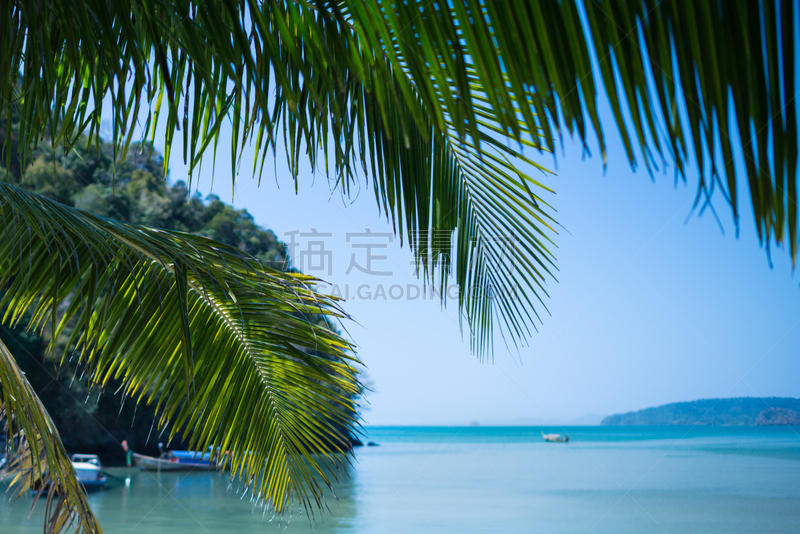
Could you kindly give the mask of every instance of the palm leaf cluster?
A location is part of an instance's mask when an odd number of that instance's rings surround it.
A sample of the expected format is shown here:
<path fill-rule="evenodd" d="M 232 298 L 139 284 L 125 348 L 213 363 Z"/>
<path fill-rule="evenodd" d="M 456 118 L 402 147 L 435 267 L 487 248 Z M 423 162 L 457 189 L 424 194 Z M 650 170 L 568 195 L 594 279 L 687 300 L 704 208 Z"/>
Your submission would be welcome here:
<path fill-rule="evenodd" d="M 74 525 L 84 533 L 102 533 L 101 529 L 87 501 L 85 493 L 73 474 L 72 465 L 62 444 L 52 420 L 6 346 L 0 340 L 0 403 L 0 414 L 5 422 L 5 433 L 7 440 L 7 469 L 10 474 L 9 490 L 15 500 L 30 491 L 34 492 L 32 507 L 42 498 L 45 503 L 45 521 L 44 530 L 46 534 L 62 532 Z"/>
<path fill-rule="evenodd" d="M 797 4 L 794 0 L 721 2 L 682 0 L 661 1 L 649 0 L 624 2 L 605 0 L 585 3 L 591 38 L 589 44 L 601 58 L 599 78 L 607 93 L 631 163 L 636 164 L 634 146 L 641 145 L 648 170 L 655 154 L 672 160 L 681 174 L 693 155 L 700 172 L 697 202 L 707 205 L 716 189 L 729 201 L 737 225 L 740 217 L 737 176 L 748 184 L 758 237 L 768 250 L 772 240 L 788 247 L 794 264 L 798 254 L 797 165 L 798 137 L 796 116 L 798 109 L 795 85 L 795 56 Z M 626 111 L 631 115 L 629 123 L 622 118 Z M 743 172 L 735 170 L 740 161 L 744 164 Z"/>
<path fill-rule="evenodd" d="M 415 34 L 418 22 L 436 25 L 450 12 L 399 12 L 397 20 L 383 20 L 380 4 L 265 2 L 148 2 L 124 4 L 91 2 L 58 5 L 47 11 L 37 11 L 36 25 L 49 28 L 49 43 L 11 43 L 9 60 L 24 72 L 18 89 L 10 89 L 4 98 L 18 103 L 21 147 L 29 146 L 44 133 L 55 143 L 71 144 L 86 130 L 91 140 L 98 133 L 103 114 L 92 102 L 112 100 L 115 153 L 124 157 L 144 107 L 143 135 L 153 137 L 159 124 L 166 129 L 165 162 L 177 137 L 182 136 L 183 158 L 194 169 L 210 145 L 216 149 L 221 124 L 232 121 L 232 160 L 237 163 L 247 142 L 257 146 L 256 168 L 262 169 L 267 155 L 282 145 L 296 181 L 306 160 L 314 169 L 324 167 L 345 194 L 351 194 L 359 170 L 370 176 L 377 202 L 402 238 L 413 247 L 426 279 L 437 283 L 443 295 L 447 276 L 454 274 L 461 291 L 458 304 L 472 328 L 474 349 L 488 350 L 495 316 L 514 341 L 529 336 L 546 281 L 553 271 L 552 212 L 543 198 L 551 189 L 517 169 L 534 163 L 518 149 L 495 139 L 511 126 L 528 145 L 539 147 L 539 135 L 509 113 L 498 117 L 495 93 L 461 51 L 456 63 L 465 69 L 457 81 L 441 75 L 427 84 L 432 73 L 407 39 Z M 34 26 L 33 5 L 17 2 L 8 22 L 22 34 Z M 56 112 L 46 117 L 38 113 L 44 103 Z M 520 301 L 491 298 L 502 294 L 519 295 Z M 513 273 L 504 268 L 502 257 L 515 264 Z M 36 56 L 35 62 L 22 66 L 19 58 Z M 521 108 L 513 95 L 506 104 Z"/>
<path fill-rule="evenodd" d="M 592 130 L 596 133 L 605 159 L 606 139 L 599 119 L 597 87 L 605 89 L 632 166 L 642 159 L 649 170 L 670 160 L 681 174 L 692 156 L 700 169 L 698 203 L 719 190 L 730 203 L 737 223 L 740 211 L 735 162 L 741 152 L 761 243 L 787 242 L 793 259 L 797 252 L 796 157 L 797 142 L 794 94 L 794 1 L 697 2 L 690 0 L 524 0 L 509 2 L 345 1 L 161 1 L 107 2 L 99 0 L 33 2 L 17 0 L 0 16 L 4 42 L 0 64 L 8 66 L 0 92 L 4 114 L 20 110 L 20 151 L 46 137 L 69 146 L 84 132 L 96 138 L 104 116 L 99 101 L 111 101 L 115 154 L 123 158 L 134 136 L 164 134 L 166 163 L 176 138 L 191 169 L 199 165 L 209 146 L 216 153 L 221 125 L 231 122 L 231 177 L 248 143 L 255 146 L 259 177 L 268 153 L 283 148 L 296 181 L 306 160 L 314 169 L 323 167 L 345 194 L 350 194 L 359 169 L 369 177 L 378 204 L 414 249 L 428 281 L 452 274 L 461 289 L 460 308 L 472 328 L 474 348 L 487 350 L 495 316 L 514 341 L 527 336 L 553 270 L 552 212 L 542 198 L 551 190 L 518 170 L 533 162 L 523 156 L 524 146 L 553 151 L 562 132 L 576 133 L 585 145 Z M 497 244 L 513 242 L 514 270 L 496 268 L 497 258 L 509 255 Z M 472 294 L 491 295 L 512 289 L 519 299 L 468 298 Z"/>
<path fill-rule="evenodd" d="M 89 373 L 89 385 L 99 392 L 112 380 L 122 380 L 121 394 L 135 402 L 157 403 L 157 431 L 171 423 L 170 438 L 180 432 L 194 450 L 224 451 L 229 459 L 232 477 L 238 478 L 265 507 L 280 512 L 299 503 L 322 502 L 320 486 L 338 473 L 349 445 L 341 429 L 352 429 L 355 422 L 354 397 L 359 388 L 350 345 L 335 333 L 311 320 L 311 314 L 323 314 L 335 320 L 345 316 L 333 299 L 313 293 L 310 277 L 267 269 L 238 250 L 198 236 L 131 225 L 88 214 L 9 185 L 0 186 L 0 284 L 8 288 L 0 307 L 7 306 L 4 321 L 14 324 L 28 309 L 32 310 L 30 328 L 49 328 L 53 340 L 68 323 L 74 328 L 65 357 L 76 357 Z M 50 428 L 39 426 L 38 431 L 50 457 L 61 443 Z M 3 359 L 5 375 L 17 373 L 13 359 Z M 3 379 L 3 395 L 13 395 L 7 384 Z"/>

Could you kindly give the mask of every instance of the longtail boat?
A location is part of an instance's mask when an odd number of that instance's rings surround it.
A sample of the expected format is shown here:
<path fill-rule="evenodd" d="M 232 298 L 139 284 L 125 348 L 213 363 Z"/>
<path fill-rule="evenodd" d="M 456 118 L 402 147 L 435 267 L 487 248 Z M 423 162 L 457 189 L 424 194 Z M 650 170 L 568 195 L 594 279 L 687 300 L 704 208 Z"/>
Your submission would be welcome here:
<path fill-rule="evenodd" d="M 158 458 L 136 453 L 132 453 L 132 458 L 136 466 L 143 470 L 178 471 L 218 469 L 217 463 L 212 459 L 212 455 L 210 451 L 203 453 L 192 451 L 179 450 L 163 451 L 161 444 L 159 444 L 159 448 L 162 452 Z"/>
<path fill-rule="evenodd" d="M 544 434 L 542 431 L 542 436 L 545 441 L 554 442 L 569 442 L 569 436 L 562 436 L 559 434 Z"/>

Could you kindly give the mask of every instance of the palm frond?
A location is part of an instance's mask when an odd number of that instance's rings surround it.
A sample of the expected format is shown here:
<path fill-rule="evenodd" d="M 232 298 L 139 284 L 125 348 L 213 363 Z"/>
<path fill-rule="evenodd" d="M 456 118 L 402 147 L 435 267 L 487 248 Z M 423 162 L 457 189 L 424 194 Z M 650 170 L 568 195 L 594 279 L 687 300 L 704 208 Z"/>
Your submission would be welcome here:
<path fill-rule="evenodd" d="M 740 215 L 737 175 L 748 184 L 759 239 L 768 249 L 772 240 L 787 247 L 794 263 L 798 254 L 797 165 L 798 137 L 795 62 L 797 2 L 793 0 L 722 2 L 707 0 L 526 0 L 503 2 L 457 1 L 452 3 L 402 2 L 388 5 L 378 0 L 348 3 L 347 17 L 355 28 L 378 41 L 394 69 L 403 71 L 436 121 L 450 114 L 461 139 L 476 131 L 481 108 L 487 109 L 506 137 L 518 141 L 531 134 L 532 143 L 554 149 L 555 137 L 565 131 L 578 134 L 585 146 L 590 129 L 595 129 L 605 162 L 606 143 L 598 112 L 596 87 L 604 88 L 632 167 L 643 161 L 649 172 L 671 160 L 678 175 L 683 175 L 692 156 L 699 171 L 697 205 L 708 206 L 716 190 L 729 202 L 737 226 Z M 479 83 L 470 83 L 471 72 Z"/>
<path fill-rule="evenodd" d="M 136 402 L 156 403 L 159 429 L 171 424 L 170 437 L 180 433 L 194 450 L 228 451 L 233 477 L 238 477 L 267 509 L 283 512 L 296 505 L 320 504 L 323 498 L 321 484 L 328 484 L 346 463 L 349 443 L 344 434 L 356 424 L 355 395 L 360 391 L 350 344 L 311 318 L 316 313 L 335 319 L 346 317 L 333 299 L 313 292 L 313 277 L 270 270 L 238 250 L 198 236 L 126 224 L 85 213 L 8 185 L 0 185 L 0 284 L 8 287 L 2 306 L 8 306 L 4 321 L 13 324 L 30 308 L 32 329 L 50 328 L 54 340 L 68 322 L 74 329 L 68 346 L 90 373 L 89 387 L 103 389 L 113 378 L 123 381 L 122 394 Z"/>
<path fill-rule="evenodd" d="M 797 143 L 794 91 L 795 4 L 792 0 L 727 2 L 680 0 L 546 0 L 429 2 L 425 0 L 391 3 L 378 0 L 304 1 L 256 0 L 187 2 L 148 0 L 124 2 L 50 0 L 46 10 L 33 0 L 16 0 L 0 19 L 6 46 L 0 47 L 0 64 L 11 66 L 0 87 L 1 112 L 19 114 L 21 152 L 46 136 L 56 143 L 72 144 L 86 130 L 95 137 L 104 118 L 97 102 L 111 100 L 114 152 L 124 159 L 142 109 L 148 111 L 142 134 L 152 139 L 157 130 L 165 132 L 165 165 L 175 140 L 182 136 L 183 160 L 194 170 L 208 150 L 216 153 L 221 124 L 231 120 L 231 180 L 247 143 L 255 144 L 259 177 L 266 157 L 282 140 L 296 181 L 302 160 L 325 170 L 348 195 L 359 168 L 371 171 L 378 204 L 393 218 L 400 234 L 436 231 L 424 198 L 458 212 L 458 224 L 444 224 L 461 265 L 452 264 L 462 295 L 470 290 L 468 272 L 483 284 L 526 286 L 532 272 L 489 283 L 493 273 L 468 258 L 481 256 L 475 236 L 504 229 L 504 238 L 519 239 L 529 264 L 538 270 L 524 298 L 540 299 L 552 260 L 543 232 L 552 236 L 544 205 L 516 170 L 524 160 L 522 146 L 553 151 L 562 133 L 576 134 L 584 144 L 594 129 L 605 160 L 606 138 L 599 117 L 597 87 L 605 89 L 631 165 L 643 160 L 648 170 L 670 159 L 681 174 L 693 156 L 700 172 L 698 203 L 719 190 L 730 201 L 737 224 L 740 212 L 734 160 L 741 152 L 761 243 L 787 243 L 793 260 L 797 257 L 796 161 Z M 531 303 L 502 301 L 495 306 L 512 338 L 524 337 Z M 488 308 L 460 304 L 481 349 L 493 322 L 482 318 Z M 476 176 L 494 196 L 492 216 L 487 215 L 488 200 L 476 198 Z M 425 247 L 416 245 L 417 260 L 426 263 Z M 488 155 L 500 149 L 504 166 Z M 472 198 L 471 207 L 457 203 Z"/>
<path fill-rule="evenodd" d="M 720 2 L 683 0 L 595 1 L 585 3 L 591 44 L 600 60 L 601 81 L 608 95 L 632 166 L 637 164 L 633 146 L 640 145 L 645 164 L 650 169 L 655 156 L 674 161 L 677 173 L 683 174 L 691 156 L 699 169 L 699 183 L 696 204 L 710 205 L 711 195 L 718 190 L 730 204 L 737 228 L 740 216 L 737 176 L 748 184 L 759 239 L 768 251 L 772 240 L 788 248 L 794 265 L 798 255 L 797 164 L 798 140 L 796 113 L 800 105 L 795 94 L 795 60 L 797 3 L 793 0 Z M 626 110 L 632 119 L 628 122 L 622 118 Z M 741 171 L 736 169 L 740 159 L 745 164 Z"/>
<path fill-rule="evenodd" d="M 457 301 L 461 318 L 468 322 L 472 349 L 480 355 L 491 352 L 495 324 L 507 343 L 516 343 L 530 336 L 540 319 L 538 309 L 545 309 L 546 286 L 555 269 L 552 237 L 557 233 L 554 211 L 543 197 L 554 192 L 545 184 L 520 171 L 518 167 L 541 168 L 515 147 L 502 144 L 491 135 L 499 127 L 490 115 L 479 117 L 477 133 L 460 139 L 451 115 L 445 115 L 445 130 L 439 131 L 430 121 L 425 128 L 417 127 L 412 110 L 402 101 L 388 111 L 382 110 L 362 85 L 353 83 L 348 94 L 353 101 L 364 100 L 363 125 L 355 134 L 357 140 L 367 145 L 372 158 L 370 167 L 363 169 L 372 179 L 376 201 L 391 221 L 402 242 L 405 237 L 416 256 L 416 263 L 423 279 L 433 284 L 445 306 L 454 295 L 448 293 L 449 277 L 453 278 L 459 289 Z M 422 102 L 417 101 L 419 109 L 428 110 Z M 481 103 L 482 96 L 476 95 L 474 101 Z M 347 188 L 343 178 L 339 185 Z"/>
<path fill-rule="evenodd" d="M 163 101 L 168 103 L 168 116 L 183 112 L 183 123 L 167 118 L 168 131 L 180 127 L 192 152 L 183 156 L 191 167 L 198 164 L 205 148 L 216 141 L 220 122 L 226 115 L 233 119 L 232 161 L 237 161 L 246 140 L 255 141 L 261 166 L 282 132 L 289 166 L 297 181 L 303 159 L 337 176 L 335 184 L 349 195 L 359 168 L 371 175 L 377 203 L 392 220 L 401 239 L 410 242 L 425 278 L 436 285 L 446 305 L 447 276 L 455 273 L 459 308 L 470 325 L 472 348 L 481 353 L 489 349 L 495 317 L 513 344 L 529 335 L 539 311 L 532 306 L 546 295 L 544 287 L 553 267 L 553 215 L 542 195 L 553 191 L 516 169 L 522 165 L 536 165 L 516 146 L 508 146 L 496 140 L 508 128 L 508 117 L 498 119 L 491 107 L 491 92 L 485 89 L 473 68 L 464 72 L 465 96 L 451 95 L 451 81 L 442 79 L 434 90 L 419 83 L 411 66 L 417 57 L 382 43 L 386 35 L 368 35 L 354 26 L 356 6 L 323 2 L 315 4 L 273 1 L 260 3 L 203 3 L 188 16 L 173 3 L 145 3 L 133 9 L 138 30 L 130 35 L 146 36 L 137 57 L 133 46 L 113 51 L 138 77 L 145 77 L 162 93 L 177 87 L 171 98 L 158 97 L 144 132 L 153 133 Z M 68 142 L 88 123 L 90 134 L 98 130 L 102 110 L 95 109 L 79 120 L 67 113 L 51 138 L 57 143 Z M 75 72 L 104 72 L 103 81 L 117 77 L 122 85 L 94 84 L 122 103 L 125 90 L 144 90 L 135 84 L 124 89 L 116 64 L 107 66 L 85 61 Z M 127 150 L 122 133 L 132 129 L 140 97 L 130 97 L 124 114 L 114 117 L 121 130 L 114 135 L 120 155 Z M 77 108 L 90 111 L 90 96 L 84 80 L 74 76 L 62 89 L 81 100 Z M 167 43 L 171 77 L 163 78 L 157 42 Z M 528 136 L 520 142 L 540 149 L 539 136 L 514 121 L 516 130 Z M 108 19 L 118 25 L 100 31 L 129 35 L 120 13 Z M 96 44 L 99 29 L 86 27 L 80 38 Z M 220 34 L 234 36 L 219 42 L 211 33 L 211 20 Z M 27 99 L 20 108 L 20 131 L 25 125 Z M 73 57 L 66 43 L 61 62 Z M 174 136 L 166 137 L 166 162 Z M 476 106 L 471 123 L 463 117 Z M 522 108 L 513 96 L 507 101 L 518 109 Z M 250 16 L 247 25 L 240 17 L 245 12 Z"/>
<path fill-rule="evenodd" d="M 356 182 L 356 169 L 360 169 L 370 179 L 376 202 L 399 236 L 414 250 L 419 275 L 440 294 L 443 306 L 454 297 L 447 291 L 451 275 L 460 290 L 456 299 L 461 318 L 469 323 L 471 348 L 481 356 L 491 351 L 495 323 L 507 343 L 516 343 L 530 336 L 539 319 L 538 308 L 544 309 L 545 286 L 555 271 L 552 236 L 556 233 L 552 209 L 543 197 L 554 191 L 518 168 L 523 166 L 548 172 L 525 156 L 519 145 L 508 146 L 495 139 L 503 128 L 489 110 L 488 98 L 472 68 L 467 72 L 478 116 L 476 129 L 461 137 L 454 117 L 445 113 L 442 130 L 436 125 L 420 91 L 402 65 L 409 63 L 398 50 L 394 55 L 399 64 L 388 78 L 378 69 L 371 69 L 367 80 L 344 71 L 340 77 L 350 80 L 333 95 L 319 95 L 319 100 L 307 98 L 289 106 L 287 93 L 277 91 L 273 120 L 282 126 L 285 138 L 287 164 L 297 181 L 301 160 L 308 156 L 316 164 L 315 146 L 325 144 L 319 154 L 332 156 L 337 188 L 349 195 Z M 402 81 L 414 97 L 410 106 L 404 98 L 385 108 L 377 96 L 403 93 Z M 541 149 L 527 138 L 521 140 L 522 145 Z M 522 132 L 533 139 L 525 124 L 518 125 Z M 415 114 L 421 114 L 425 123 L 420 127 Z M 438 90 L 442 104 L 446 93 Z"/>
<path fill-rule="evenodd" d="M 77 532 L 89 533 L 103 533 L 101 528 L 88 503 L 84 489 L 77 480 L 71 463 L 52 420 L 5 344 L 0 341 L 0 416 L 5 422 L 7 464 L 5 474 L 15 501 L 29 491 L 35 492 L 31 509 L 42 499 L 45 503 L 45 534 L 53 534 L 63 532 L 75 525 Z"/>

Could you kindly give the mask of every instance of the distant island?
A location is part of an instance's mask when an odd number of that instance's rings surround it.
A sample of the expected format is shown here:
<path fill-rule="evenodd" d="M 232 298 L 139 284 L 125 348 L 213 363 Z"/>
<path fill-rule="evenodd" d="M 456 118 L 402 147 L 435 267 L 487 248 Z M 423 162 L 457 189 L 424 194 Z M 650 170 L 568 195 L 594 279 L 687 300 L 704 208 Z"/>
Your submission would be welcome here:
<path fill-rule="evenodd" d="M 663 425 L 800 425 L 800 399 L 790 398 L 770 397 L 762 398 L 745 397 L 741 398 L 717 399 L 705 399 L 689 402 L 673 403 L 622 414 L 615 414 L 604 418 L 600 424 L 606 426 Z"/>

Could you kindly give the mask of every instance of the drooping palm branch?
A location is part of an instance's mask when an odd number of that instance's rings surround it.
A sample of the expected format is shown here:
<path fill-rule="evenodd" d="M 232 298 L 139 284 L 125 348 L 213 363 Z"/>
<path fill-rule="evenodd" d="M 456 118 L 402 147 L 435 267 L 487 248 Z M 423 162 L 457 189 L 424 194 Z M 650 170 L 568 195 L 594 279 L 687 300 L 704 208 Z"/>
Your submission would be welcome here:
<path fill-rule="evenodd" d="M 585 142 L 594 129 L 605 158 L 605 136 L 598 114 L 598 86 L 606 90 L 632 166 L 642 159 L 649 170 L 659 156 L 682 173 L 693 156 L 700 171 L 698 201 L 719 190 L 729 201 L 738 224 L 740 209 L 734 162 L 741 153 L 761 243 L 787 243 L 793 260 L 797 254 L 796 166 L 797 139 L 794 92 L 794 2 L 662 0 L 542 0 L 385 3 L 379 0 L 305 1 L 205 1 L 137 0 L 133 2 L 16 0 L 0 17 L 4 43 L 0 64 L 7 67 L 0 90 L 1 113 L 19 110 L 21 152 L 44 136 L 68 146 L 84 132 L 97 136 L 103 116 L 99 101 L 110 101 L 116 154 L 122 159 L 133 137 L 165 131 L 165 163 L 176 138 L 181 137 L 184 161 L 194 170 L 209 147 L 215 153 L 221 124 L 232 123 L 232 178 L 247 142 L 257 146 L 256 164 L 282 143 L 296 180 L 303 159 L 335 176 L 333 182 L 348 194 L 360 168 L 370 176 L 376 199 L 414 250 L 428 280 L 435 281 L 436 273 L 453 273 L 463 294 L 521 289 L 522 300 L 462 298 L 459 303 L 478 351 L 489 348 L 495 316 L 514 341 L 527 336 L 552 268 L 552 214 L 540 196 L 550 191 L 516 170 L 525 160 L 519 143 L 552 150 L 564 129 Z M 506 241 L 517 241 L 515 274 L 491 266 Z"/>
<path fill-rule="evenodd" d="M 74 329 L 67 348 L 89 372 L 89 387 L 101 391 L 112 378 L 123 381 L 122 394 L 136 402 L 156 403 L 159 429 L 171 424 L 171 436 L 181 434 L 194 450 L 227 451 L 233 477 L 238 477 L 266 507 L 279 512 L 293 506 L 322 502 L 321 484 L 327 484 L 346 462 L 349 440 L 342 432 L 353 429 L 356 419 L 354 399 L 359 390 L 350 344 L 309 317 L 316 313 L 336 319 L 345 316 L 333 298 L 316 294 L 310 286 L 315 280 L 307 276 L 270 270 L 236 249 L 202 237 L 120 223 L 71 208 L 7 184 L 0 184 L 0 286 L 8 288 L 0 305 L 7 309 L 4 321 L 13 324 L 28 310 L 32 310 L 30 328 L 49 329 L 54 340 L 68 322 Z M 62 469 L 58 435 L 34 419 L 45 450 L 46 470 Z M 28 436 L 34 436 L 20 410 L 36 415 L 37 398 L 19 400 L 14 412 Z M 3 378 L 2 395 L 15 395 Z M 2 372 L 13 373 L 16 367 L 8 363 Z"/>
<path fill-rule="evenodd" d="M 45 534 L 53 534 L 67 530 L 72 526 L 85 533 L 103 533 L 87 501 L 85 493 L 75 476 L 71 463 L 52 420 L 5 344 L 0 340 L 0 416 L 6 424 L 5 432 L 7 440 L 7 476 L 10 480 L 9 491 L 13 491 L 14 501 L 29 491 L 34 491 L 33 507 L 40 499 L 45 501 Z"/>

